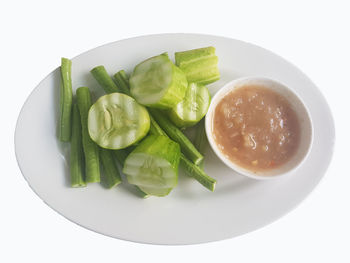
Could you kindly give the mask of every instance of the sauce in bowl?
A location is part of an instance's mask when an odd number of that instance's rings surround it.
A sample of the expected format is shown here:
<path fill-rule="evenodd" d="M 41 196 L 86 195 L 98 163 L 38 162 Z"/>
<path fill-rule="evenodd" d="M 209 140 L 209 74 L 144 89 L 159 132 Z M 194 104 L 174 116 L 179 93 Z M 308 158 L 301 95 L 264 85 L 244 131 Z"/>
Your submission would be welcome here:
<path fill-rule="evenodd" d="M 296 152 L 300 143 L 300 124 L 297 115 L 286 98 L 274 91 L 266 87 L 257 85 L 245 85 L 235 89 L 223 97 L 217 105 L 215 109 L 213 121 L 213 137 L 220 151 L 231 161 L 244 168 L 254 172 L 275 168 L 284 164 L 290 160 Z"/>

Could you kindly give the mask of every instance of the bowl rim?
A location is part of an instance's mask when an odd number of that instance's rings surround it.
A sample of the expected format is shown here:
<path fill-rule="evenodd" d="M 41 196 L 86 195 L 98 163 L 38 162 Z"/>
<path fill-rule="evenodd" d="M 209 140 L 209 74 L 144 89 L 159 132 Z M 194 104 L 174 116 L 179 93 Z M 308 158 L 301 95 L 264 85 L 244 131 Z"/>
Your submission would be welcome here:
<path fill-rule="evenodd" d="M 234 171 L 240 174 L 254 179 L 263 180 L 268 180 L 281 177 L 286 176 L 290 174 L 296 170 L 302 165 L 309 155 L 313 144 L 314 134 L 314 130 L 310 112 L 308 108 L 304 102 L 298 94 L 294 90 L 290 88 L 282 82 L 277 80 L 265 77 L 257 76 L 247 76 L 234 79 L 228 82 L 219 89 L 212 97 L 210 105 L 207 113 L 205 117 L 205 131 L 210 145 L 214 152 L 222 162 Z M 214 113 L 217 106 L 220 101 L 224 97 L 229 93 L 235 89 L 244 86 L 244 82 L 254 81 L 269 82 L 274 84 L 292 93 L 302 106 L 307 114 L 307 118 L 306 118 L 309 123 L 310 129 L 310 137 L 307 149 L 302 157 L 299 162 L 291 168 L 284 172 L 278 174 L 272 175 L 260 175 L 254 172 L 235 163 L 229 159 L 221 152 L 216 143 L 213 137 L 212 128 L 212 121 L 214 117 Z M 291 99 L 286 98 L 290 102 Z M 236 85 L 239 84 L 239 87 Z"/>

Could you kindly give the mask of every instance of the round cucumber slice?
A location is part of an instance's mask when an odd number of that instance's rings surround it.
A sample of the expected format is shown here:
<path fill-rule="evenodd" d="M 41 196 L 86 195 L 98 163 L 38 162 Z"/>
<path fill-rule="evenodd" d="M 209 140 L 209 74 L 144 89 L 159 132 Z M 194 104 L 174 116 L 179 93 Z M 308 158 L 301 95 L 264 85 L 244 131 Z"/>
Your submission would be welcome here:
<path fill-rule="evenodd" d="M 187 89 L 186 93 L 185 98 L 169 111 L 169 116 L 173 123 L 180 128 L 189 127 L 194 125 L 200 121 L 204 117 L 208 110 L 210 103 L 210 94 L 206 86 L 200 84 L 194 83 L 190 83 Z"/>
<path fill-rule="evenodd" d="M 178 168 L 181 152 L 178 144 L 167 137 L 163 136 L 150 135 L 139 144 L 129 155 L 125 161 L 123 169 L 123 173 L 127 176 L 127 180 L 131 184 L 137 185 L 142 191 L 150 195 L 161 196 L 165 196 L 177 185 L 178 175 Z"/>
<path fill-rule="evenodd" d="M 185 74 L 180 69 L 173 64 L 166 53 L 147 59 L 136 66 L 130 78 L 130 91 L 133 97 L 141 104 L 151 107 L 163 109 L 170 109 L 184 98 L 188 83 Z"/>
<path fill-rule="evenodd" d="M 123 149 L 133 144 L 143 138 L 148 133 L 150 126 L 150 118 L 148 112 L 145 107 L 137 103 L 134 99 L 127 95 L 119 93 L 112 93 L 101 97 L 92 106 L 89 111 L 88 120 L 88 128 L 91 139 L 96 142 L 100 146 L 109 149 Z"/>

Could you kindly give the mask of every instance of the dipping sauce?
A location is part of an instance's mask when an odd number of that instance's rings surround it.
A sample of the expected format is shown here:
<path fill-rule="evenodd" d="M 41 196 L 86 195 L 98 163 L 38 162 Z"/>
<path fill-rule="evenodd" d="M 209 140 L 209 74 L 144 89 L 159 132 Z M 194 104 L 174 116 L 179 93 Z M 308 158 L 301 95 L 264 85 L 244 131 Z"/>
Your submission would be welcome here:
<path fill-rule="evenodd" d="M 251 171 L 258 171 L 275 168 L 287 162 L 295 153 L 299 145 L 300 137 L 300 125 L 296 114 L 288 102 L 284 97 L 272 90 L 263 86 L 251 85 L 245 85 L 234 90 L 227 94 L 218 104 L 214 112 L 213 137 L 221 152 L 234 163 L 242 167 Z"/>

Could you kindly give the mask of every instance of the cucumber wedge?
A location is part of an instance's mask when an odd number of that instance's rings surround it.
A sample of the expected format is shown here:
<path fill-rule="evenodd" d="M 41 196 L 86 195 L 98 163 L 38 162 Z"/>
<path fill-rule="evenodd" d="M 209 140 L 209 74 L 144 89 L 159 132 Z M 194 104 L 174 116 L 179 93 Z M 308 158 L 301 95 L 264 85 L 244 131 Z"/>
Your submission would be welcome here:
<path fill-rule="evenodd" d="M 131 94 L 139 103 L 149 107 L 164 109 L 169 109 L 173 107 L 184 98 L 188 83 L 185 74 L 177 67 L 173 64 L 166 53 L 147 59 L 136 66 L 130 78 L 130 90 Z"/>
<path fill-rule="evenodd" d="M 124 164 L 123 172 L 127 177 L 128 182 L 137 186 L 144 192 L 150 195 L 159 196 L 167 196 L 173 188 L 177 185 L 178 177 L 178 167 L 180 160 L 180 146 L 175 142 L 165 136 L 150 135 L 140 143 L 128 156 Z"/>
<path fill-rule="evenodd" d="M 119 93 L 110 93 L 112 94 L 105 95 L 99 98 L 95 104 L 93 104 L 89 111 L 88 120 L 88 128 L 90 136 L 97 144 L 103 148 L 110 149 L 123 149 L 135 143 L 143 138 L 148 133 L 150 126 L 150 118 L 147 109 L 141 105 L 137 103 L 134 99 L 127 95 Z"/>
<path fill-rule="evenodd" d="M 197 123 L 204 117 L 208 110 L 210 102 L 210 94 L 206 86 L 199 84 L 194 83 L 190 83 L 187 89 L 186 94 L 184 99 L 173 108 L 169 112 L 169 116 L 172 121 L 177 127 L 181 128 L 193 126 Z"/>
<path fill-rule="evenodd" d="M 181 52 L 175 52 L 175 58 L 176 64 L 186 75 L 188 82 L 194 82 L 202 84 L 208 84 L 216 81 L 220 78 L 220 74 L 218 68 L 218 58 L 215 54 L 215 47 L 208 47 L 204 48 L 195 49 Z"/>

